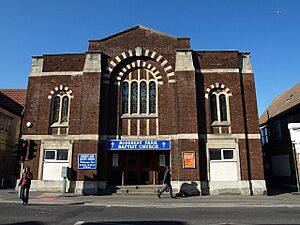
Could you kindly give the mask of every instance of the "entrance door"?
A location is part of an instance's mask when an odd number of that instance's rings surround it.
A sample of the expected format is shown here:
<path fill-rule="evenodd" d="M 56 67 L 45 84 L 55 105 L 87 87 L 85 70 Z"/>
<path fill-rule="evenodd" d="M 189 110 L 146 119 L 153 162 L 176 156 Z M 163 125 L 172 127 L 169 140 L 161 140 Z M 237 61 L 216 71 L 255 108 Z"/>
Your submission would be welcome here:
<path fill-rule="evenodd" d="M 139 154 L 134 152 L 132 153 L 130 152 L 127 156 L 127 170 L 125 170 L 125 182 L 126 180 L 128 184 L 138 184 L 138 183 L 140 176 L 140 159 Z"/>
<path fill-rule="evenodd" d="M 155 180 L 155 184 L 161 184 L 165 167 L 164 166 L 169 164 L 169 152 L 159 151 L 148 151 L 145 150 L 141 151 L 115 151 L 110 154 L 111 161 L 109 171 L 110 169 L 109 179 L 110 183 L 118 185 L 122 185 L 122 178 L 125 185 L 148 185 L 153 184 L 153 180 Z M 163 153 L 165 160 L 165 162 L 162 166 L 161 157 Z"/>

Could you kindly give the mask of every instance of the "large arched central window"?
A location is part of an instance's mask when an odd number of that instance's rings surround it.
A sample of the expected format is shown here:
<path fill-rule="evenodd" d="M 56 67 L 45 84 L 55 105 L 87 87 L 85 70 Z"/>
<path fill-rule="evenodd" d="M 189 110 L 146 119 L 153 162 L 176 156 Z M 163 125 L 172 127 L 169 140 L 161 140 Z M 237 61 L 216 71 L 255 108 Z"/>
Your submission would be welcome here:
<path fill-rule="evenodd" d="M 129 73 L 126 78 L 122 81 L 121 86 L 121 112 L 122 116 L 155 116 L 157 113 L 157 83 L 150 71 L 143 69 L 138 69 Z"/>

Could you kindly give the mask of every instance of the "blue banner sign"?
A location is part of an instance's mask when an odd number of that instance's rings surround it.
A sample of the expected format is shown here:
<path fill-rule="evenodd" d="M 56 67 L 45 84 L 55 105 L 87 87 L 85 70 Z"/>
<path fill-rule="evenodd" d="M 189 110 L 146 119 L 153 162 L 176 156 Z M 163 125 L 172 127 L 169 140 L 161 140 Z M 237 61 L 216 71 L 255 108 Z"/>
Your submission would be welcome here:
<path fill-rule="evenodd" d="M 78 154 L 78 169 L 96 169 L 97 155 L 98 154 Z"/>
<path fill-rule="evenodd" d="M 107 149 L 110 150 L 170 150 L 171 146 L 171 144 L 170 140 L 108 140 L 107 143 Z"/>

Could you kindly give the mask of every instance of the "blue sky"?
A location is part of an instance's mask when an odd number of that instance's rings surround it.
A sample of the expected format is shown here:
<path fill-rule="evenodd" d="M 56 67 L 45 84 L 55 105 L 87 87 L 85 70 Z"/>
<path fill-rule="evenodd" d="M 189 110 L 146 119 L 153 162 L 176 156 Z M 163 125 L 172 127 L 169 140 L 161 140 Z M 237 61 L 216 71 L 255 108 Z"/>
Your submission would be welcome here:
<path fill-rule="evenodd" d="M 300 73 L 298 67 L 300 63 L 300 1 L 296 0 L 206 0 L 165 1 L 157 0 L 111 0 L 107 1 L 93 0 L 53 0 L 49 1 L 31 0 L 11 0 L 0 2 L 0 88 L 26 88 L 31 64 L 31 56 L 49 53 L 82 52 L 87 51 L 88 39 L 99 39 L 139 24 L 179 37 L 191 37 L 191 47 L 196 50 L 228 50 L 250 51 L 255 78 L 259 112 L 260 115 L 276 96 L 299 82 Z"/>

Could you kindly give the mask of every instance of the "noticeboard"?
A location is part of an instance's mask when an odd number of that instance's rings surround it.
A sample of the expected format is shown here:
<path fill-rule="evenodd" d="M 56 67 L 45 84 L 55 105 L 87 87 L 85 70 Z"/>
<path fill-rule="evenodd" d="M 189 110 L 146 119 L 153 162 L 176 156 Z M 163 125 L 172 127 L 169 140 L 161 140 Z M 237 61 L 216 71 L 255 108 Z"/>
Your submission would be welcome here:
<path fill-rule="evenodd" d="M 95 169 L 97 168 L 96 164 L 97 166 L 97 154 L 78 154 L 78 169 Z"/>
<path fill-rule="evenodd" d="M 195 168 L 195 152 L 193 151 L 184 151 L 183 153 L 182 151 L 183 164 L 183 168 Z"/>

